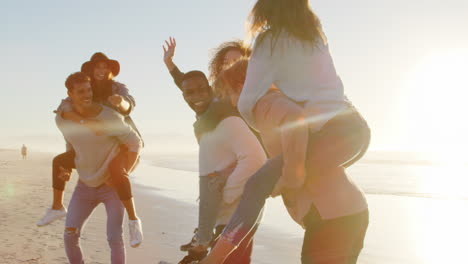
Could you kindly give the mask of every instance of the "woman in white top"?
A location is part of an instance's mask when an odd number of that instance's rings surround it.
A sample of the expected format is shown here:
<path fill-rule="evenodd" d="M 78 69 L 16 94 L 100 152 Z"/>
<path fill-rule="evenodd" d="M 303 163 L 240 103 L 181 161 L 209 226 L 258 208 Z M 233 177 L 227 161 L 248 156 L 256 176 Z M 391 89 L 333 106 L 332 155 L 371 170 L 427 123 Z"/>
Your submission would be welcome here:
<path fill-rule="evenodd" d="M 370 131 L 365 121 L 345 97 L 342 83 L 335 70 L 319 20 L 310 8 L 307 0 L 258 0 L 251 13 L 251 31 L 256 38 L 253 53 L 250 60 L 244 85 L 238 103 L 239 112 L 251 126 L 260 130 L 262 137 L 264 132 L 262 128 L 269 124 L 280 124 L 277 129 L 282 130 L 299 125 L 307 126 L 308 132 L 306 160 L 304 168 L 298 168 L 296 177 L 289 175 L 280 175 L 285 157 L 291 153 L 284 152 L 279 156 L 272 159 L 249 180 L 238 208 L 214 249 L 202 263 L 222 263 L 225 258 L 250 231 L 251 224 L 278 181 L 284 186 L 278 186 L 287 206 L 292 208 L 307 205 L 307 209 L 300 219 L 294 219 L 303 225 L 305 232 L 302 253 L 302 263 L 355 263 L 362 248 L 368 224 L 368 213 L 366 200 L 362 192 L 345 173 L 345 169 L 363 155 L 369 143 Z M 271 96 L 273 83 L 281 93 L 302 108 L 305 122 L 291 123 L 278 122 L 275 118 L 280 118 L 281 114 L 274 115 L 273 103 L 269 104 L 266 96 L 278 101 L 278 96 Z"/>

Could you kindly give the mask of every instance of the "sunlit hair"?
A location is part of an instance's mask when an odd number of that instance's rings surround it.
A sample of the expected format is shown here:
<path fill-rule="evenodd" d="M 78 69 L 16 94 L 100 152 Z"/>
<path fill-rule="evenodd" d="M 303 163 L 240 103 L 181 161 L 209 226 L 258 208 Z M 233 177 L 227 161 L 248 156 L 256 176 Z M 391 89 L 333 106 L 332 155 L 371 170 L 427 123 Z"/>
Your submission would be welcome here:
<path fill-rule="evenodd" d="M 251 54 L 251 50 L 249 47 L 245 46 L 242 40 L 232 40 L 234 41 L 225 42 L 221 44 L 215 49 L 213 51 L 213 56 L 209 64 L 209 80 L 213 82 L 217 79 L 218 76 L 225 66 L 225 57 L 228 52 L 232 50 L 236 50 L 240 52 L 244 56 L 249 57 Z"/>
<path fill-rule="evenodd" d="M 74 87 L 75 84 L 80 84 L 86 82 L 90 82 L 90 77 L 86 74 L 82 72 L 75 72 L 68 76 L 65 82 L 65 85 L 68 91 L 71 91 Z"/>
<path fill-rule="evenodd" d="M 222 71 L 219 76 L 215 83 L 215 90 L 218 96 L 222 98 L 228 97 L 229 93 L 232 92 L 240 94 L 240 93 L 245 81 L 249 59 L 244 57 L 237 61 L 229 67 Z"/>
<path fill-rule="evenodd" d="M 326 43 L 326 38 L 322 30 L 322 26 L 319 19 L 309 6 L 309 0 L 258 0 L 250 13 L 248 21 L 248 29 L 251 38 L 256 38 L 256 45 L 259 45 L 267 35 L 271 34 L 272 48 L 275 41 L 283 30 L 302 41 L 308 42 L 315 45 L 319 39 Z M 270 33 L 268 34 L 261 34 L 263 33 Z"/>

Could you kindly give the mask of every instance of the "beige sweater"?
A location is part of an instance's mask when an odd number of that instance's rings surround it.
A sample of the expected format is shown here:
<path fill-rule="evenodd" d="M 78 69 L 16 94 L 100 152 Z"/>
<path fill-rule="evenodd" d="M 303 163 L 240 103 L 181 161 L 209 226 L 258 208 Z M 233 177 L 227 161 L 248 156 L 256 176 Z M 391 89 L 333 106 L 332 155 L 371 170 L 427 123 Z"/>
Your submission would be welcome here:
<path fill-rule="evenodd" d="M 104 135 L 97 135 L 88 128 L 80 124 L 64 119 L 58 114 L 56 116 L 56 123 L 68 144 L 72 146 L 76 154 L 75 159 L 75 164 L 79 177 L 80 181 L 91 187 L 97 187 L 105 183 L 109 175 L 108 170 L 109 164 L 118 153 L 120 144 L 126 144 L 131 152 L 139 152 L 142 146 L 142 142 L 140 138 L 130 125 L 125 122 L 123 116 L 112 109 L 102 105 L 102 111 L 95 119 L 99 121 L 102 126 L 101 130 L 104 131 Z"/>

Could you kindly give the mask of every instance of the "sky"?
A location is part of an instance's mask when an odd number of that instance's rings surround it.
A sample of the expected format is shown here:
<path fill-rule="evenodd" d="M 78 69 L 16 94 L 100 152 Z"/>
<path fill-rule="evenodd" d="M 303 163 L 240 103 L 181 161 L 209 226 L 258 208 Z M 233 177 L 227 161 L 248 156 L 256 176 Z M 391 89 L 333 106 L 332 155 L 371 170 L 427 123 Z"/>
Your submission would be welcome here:
<path fill-rule="evenodd" d="M 79 1 L 47 0 L 3 0 L 0 12 L 0 76 L 2 80 L 0 111 L 4 114 L 0 118 L 0 147 L 15 147 L 27 140 L 56 143 L 61 141 L 60 133 L 55 125 L 53 111 L 67 94 L 63 83 L 69 74 L 79 70 L 82 63 L 88 60 L 94 52 L 101 51 L 121 63 L 121 72 L 116 80 L 126 84 L 137 101 L 137 107 L 132 115 L 151 149 L 170 150 L 181 148 L 196 149 L 192 126 L 194 114 L 185 104 L 178 89 L 174 84 L 162 60 L 164 40 L 171 36 L 177 39 L 177 49 L 174 61 L 182 71 L 201 70 L 207 72 L 212 49 L 224 41 L 245 38 L 246 18 L 255 1 L 251 0 L 185 0 L 173 1 L 143 0 L 123 1 L 119 0 Z M 322 21 L 337 71 L 344 83 L 347 95 L 367 120 L 372 130 L 371 150 L 430 151 L 448 155 L 459 153 L 467 146 L 468 123 L 466 117 L 468 62 L 468 0 L 435 1 L 431 0 L 362 0 L 346 1 L 338 0 L 314 1 L 309 3 Z"/>

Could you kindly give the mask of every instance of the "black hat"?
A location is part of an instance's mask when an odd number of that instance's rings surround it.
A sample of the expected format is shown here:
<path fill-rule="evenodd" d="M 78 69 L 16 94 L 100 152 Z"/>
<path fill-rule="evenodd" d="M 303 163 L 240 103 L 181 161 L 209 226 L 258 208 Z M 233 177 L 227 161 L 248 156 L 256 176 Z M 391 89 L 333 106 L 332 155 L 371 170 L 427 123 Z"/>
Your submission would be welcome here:
<path fill-rule="evenodd" d="M 118 61 L 109 59 L 104 53 L 100 52 L 95 52 L 97 53 L 93 54 L 90 60 L 82 64 L 81 69 L 81 71 L 91 76 L 92 76 L 93 69 L 96 63 L 101 62 L 106 62 L 108 65 L 113 75 L 113 76 L 117 76 L 119 74 L 120 70 L 120 65 Z"/>

